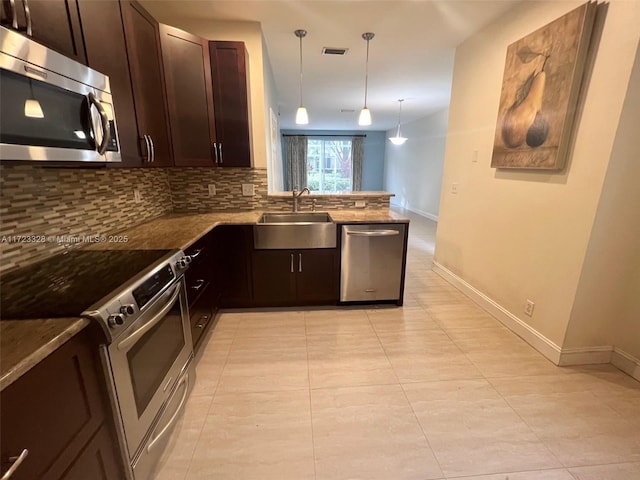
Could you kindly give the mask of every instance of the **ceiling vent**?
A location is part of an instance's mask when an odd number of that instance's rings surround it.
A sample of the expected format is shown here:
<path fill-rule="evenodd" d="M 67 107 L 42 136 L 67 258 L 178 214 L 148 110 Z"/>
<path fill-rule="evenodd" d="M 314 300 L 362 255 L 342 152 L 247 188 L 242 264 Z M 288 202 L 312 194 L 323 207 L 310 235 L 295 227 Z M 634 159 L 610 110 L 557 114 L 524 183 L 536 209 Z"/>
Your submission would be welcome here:
<path fill-rule="evenodd" d="M 323 47 L 322 52 L 323 55 L 331 55 L 344 56 L 348 52 L 348 48 L 341 48 L 327 47 Z"/>
<path fill-rule="evenodd" d="M 354 113 L 355 111 L 355 109 L 347 109 L 345 108 L 340 110 L 341 113 Z"/>

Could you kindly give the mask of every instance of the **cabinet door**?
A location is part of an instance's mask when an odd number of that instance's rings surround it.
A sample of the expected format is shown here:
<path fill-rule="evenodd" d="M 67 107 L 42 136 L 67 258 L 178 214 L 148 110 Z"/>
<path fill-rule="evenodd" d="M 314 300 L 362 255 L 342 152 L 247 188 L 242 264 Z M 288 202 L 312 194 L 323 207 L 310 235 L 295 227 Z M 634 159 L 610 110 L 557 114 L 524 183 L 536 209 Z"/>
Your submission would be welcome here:
<path fill-rule="evenodd" d="M 81 63 L 86 64 L 86 58 L 77 4 L 75 0 L 30 0 L 26 3 L 21 0 L 15 0 L 15 5 L 17 16 L 19 31 L 27 35 L 27 19 L 25 5 L 27 5 L 30 15 L 32 32 L 29 38 Z M 12 18 L 10 6 L 10 1 L 3 1 L 2 25 L 11 28 Z"/>
<path fill-rule="evenodd" d="M 19 455 L 25 447 L 30 453 L 11 478 L 15 480 L 28 479 L 57 480 L 73 461 L 103 423 L 105 416 L 103 400 L 104 392 L 100 387 L 100 368 L 86 328 L 50 355 L 2 392 L 0 405 L 2 424 L 1 435 L 1 447 L 2 473 L 9 467 L 8 458 Z"/>
<path fill-rule="evenodd" d="M 251 262 L 251 252 L 253 248 L 253 227 L 246 225 L 223 225 L 215 228 L 216 235 L 214 238 L 215 274 L 217 278 L 213 279 L 215 285 L 219 288 L 221 293 L 220 307 L 250 307 L 252 303 L 251 273 L 252 269 Z"/>
<path fill-rule="evenodd" d="M 145 146 L 144 151 L 147 166 L 160 167 L 172 165 L 171 150 L 165 94 L 165 87 L 160 48 L 160 42 L 158 24 L 142 6 L 134 1 L 123 0 L 121 4 L 124 23 L 124 29 L 134 96 L 134 102 L 140 138 L 139 142 Z M 147 155 L 145 135 L 150 139 L 149 147 L 151 155 Z"/>
<path fill-rule="evenodd" d="M 137 122 L 134 106 L 133 94 L 124 34 L 120 3 L 112 0 L 79 0 L 78 5 L 83 26 L 88 66 L 109 76 L 114 103 L 122 161 L 118 163 L 110 163 L 107 167 L 134 167 L 142 165 L 142 159 L 138 137 Z M 109 39 L 107 44 L 104 39 Z"/>
<path fill-rule="evenodd" d="M 119 465 L 116 448 L 109 430 L 104 425 L 78 457 L 74 461 L 73 465 L 64 473 L 60 480 L 116 479 L 125 477 L 117 465 Z"/>
<path fill-rule="evenodd" d="M 219 147 L 218 165 L 225 167 L 251 167 L 250 129 L 249 120 L 248 83 L 246 49 L 243 42 L 217 41 L 210 41 L 209 45 L 211 65 L 215 117 L 216 139 Z"/>
<path fill-rule="evenodd" d="M 314 249 L 312 250 L 301 250 L 296 252 L 296 289 L 297 305 L 303 305 L 336 304 L 338 300 L 338 284 L 337 249 Z"/>
<path fill-rule="evenodd" d="M 160 36 L 167 91 L 167 100 L 171 130 L 174 164 L 178 166 L 214 166 L 213 153 L 213 144 L 215 140 L 211 86 L 211 74 L 208 42 L 198 37 L 178 29 L 160 24 Z"/>
<path fill-rule="evenodd" d="M 279 306 L 294 305 L 296 301 L 296 293 L 297 253 L 287 250 L 253 250 L 253 286 L 254 302 L 256 306 Z"/>

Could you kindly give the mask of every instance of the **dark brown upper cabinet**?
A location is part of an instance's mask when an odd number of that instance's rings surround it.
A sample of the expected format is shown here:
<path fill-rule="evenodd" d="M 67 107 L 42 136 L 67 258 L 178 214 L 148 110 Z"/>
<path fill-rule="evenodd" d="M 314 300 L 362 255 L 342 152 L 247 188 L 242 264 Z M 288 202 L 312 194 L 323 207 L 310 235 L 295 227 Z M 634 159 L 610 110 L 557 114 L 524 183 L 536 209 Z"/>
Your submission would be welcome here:
<path fill-rule="evenodd" d="M 81 63 L 86 64 L 86 58 L 77 1 L 73 0 L 2 0 L 1 25 L 16 30 L 39 43 Z"/>
<path fill-rule="evenodd" d="M 162 54 L 166 85 L 166 94 L 170 125 L 174 164 L 178 166 L 214 166 L 214 146 L 216 142 L 215 131 L 208 41 L 184 31 L 165 25 L 160 25 L 160 34 Z"/>
<path fill-rule="evenodd" d="M 215 156 L 216 164 L 223 167 L 250 167 L 252 163 L 251 158 L 250 119 L 248 97 L 247 52 L 243 42 L 221 41 L 210 41 L 209 45 L 213 93 L 213 99 L 215 118 Z"/>
<path fill-rule="evenodd" d="M 143 165 L 142 152 L 140 148 L 134 100 L 120 4 L 119 2 L 110 0 L 79 0 L 78 5 L 83 26 L 88 66 L 109 76 L 115 110 L 122 162 L 109 164 L 108 167 L 134 167 Z M 107 44 L 104 39 L 109 39 Z"/>
<path fill-rule="evenodd" d="M 121 0 L 121 4 L 124 27 L 124 32 L 129 64 L 137 124 L 138 139 L 145 166 L 156 167 L 165 167 L 173 165 L 168 113 L 166 105 L 164 73 L 160 45 L 159 26 L 157 21 L 136 1 Z M 104 48 L 109 48 L 109 43 L 107 38 Z"/>

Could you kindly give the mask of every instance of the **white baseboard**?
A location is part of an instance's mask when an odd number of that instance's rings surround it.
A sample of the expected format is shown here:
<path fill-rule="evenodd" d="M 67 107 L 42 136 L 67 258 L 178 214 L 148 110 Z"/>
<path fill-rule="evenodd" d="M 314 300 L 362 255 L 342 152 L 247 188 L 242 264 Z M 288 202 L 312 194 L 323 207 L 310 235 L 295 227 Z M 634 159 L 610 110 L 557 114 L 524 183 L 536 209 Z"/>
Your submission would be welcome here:
<path fill-rule="evenodd" d="M 640 359 L 639 359 L 615 346 L 600 346 L 563 349 L 534 329 L 486 295 L 434 260 L 432 270 L 438 274 L 469 297 L 485 310 L 496 318 L 505 326 L 524 340 L 543 355 L 555 364 L 561 366 L 599 364 L 606 364 L 610 363 L 640 382 Z"/>
<path fill-rule="evenodd" d="M 569 348 L 562 348 L 559 365 L 564 366 L 583 365 L 604 364 L 611 363 L 613 350 L 613 346 L 595 346 L 591 347 Z"/>
<path fill-rule="evenodd" d="M 640 382 L 640 359 L 639 359 L 616 347 L 614 347 L 612 352 L 611 363 L 618 368 Z"/>
<path fill-rule="evenodd" d="M 433 270 L 464 293 L 513 332 L 519 336 L 553 363 L 559 366 L 562 352 L 560 347 L 493 300 L 489 297 L 443 266 L 434 261 L 433 264 Z"/>
<path fill-rule="evenodd" d="M 390 202 L 390 205 L 393 206 L 407 210 L 429 219 L 434 221 L 437 222 L 438 220 L 438 216 L 425 211 L 408 206 L 399 204 L 397 203 Z"/>

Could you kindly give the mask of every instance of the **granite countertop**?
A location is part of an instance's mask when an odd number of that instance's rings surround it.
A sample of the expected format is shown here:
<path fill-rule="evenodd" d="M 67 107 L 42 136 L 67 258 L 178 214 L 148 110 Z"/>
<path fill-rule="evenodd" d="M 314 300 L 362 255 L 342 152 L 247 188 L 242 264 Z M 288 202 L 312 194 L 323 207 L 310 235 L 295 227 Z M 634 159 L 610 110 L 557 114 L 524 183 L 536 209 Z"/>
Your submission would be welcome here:
<path fill-rule="evenodd" d="M 90 320 L 79 318 L 57 318 L 55 319 L 9 320 L 0 320 L 0 390 L 9 385 L 65 342 L 88 325 Z M 127 237 L 127 241 L 93 244 L 86 248 L 98 250 L 115 249 L 122 250 L 185 249 L 218 225 L 248 225 L 255 224 L 264 212 L 255 210 L 239 212 L 220 212 L 197 214 L 168 214 L 120 232 L 118 236 Z M 408 223 L 409 219 L 387 209 L 361 210 L 328 210 L 330 217 L 336 223 Z"/>
<path fill-rule="evenodd" d="M 52 319 L 17 320 L 1 320 L 0 325 L 0 390 L 4 390 L 8 386 L 75 335 L 89 325 L 89 320 L 82 318 L 54 318 Z"/>

